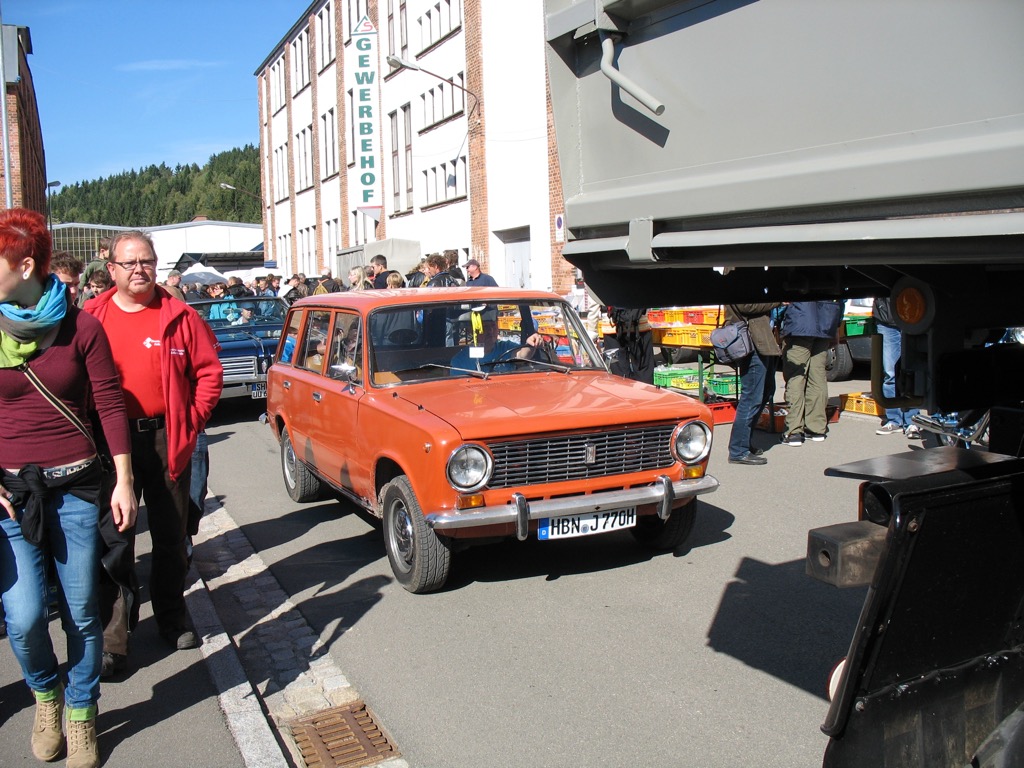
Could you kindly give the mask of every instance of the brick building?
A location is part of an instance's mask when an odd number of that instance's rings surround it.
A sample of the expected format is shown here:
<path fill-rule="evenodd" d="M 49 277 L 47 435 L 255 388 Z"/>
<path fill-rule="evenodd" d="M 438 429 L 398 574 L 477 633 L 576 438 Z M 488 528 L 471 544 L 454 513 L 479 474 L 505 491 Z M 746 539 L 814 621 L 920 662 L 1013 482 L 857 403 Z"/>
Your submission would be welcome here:
<path fill-rule="evenodd" d="M 45 215 L 47 211 L 45 157 L 36 96 L 27 57 L 33 51 L 28 27 L 3 25 L 7 115 L 8 121 L 8 140 L 12 195 L 12 207 L 22 207 L 35 210 Z M 4 164 L 0 162 L 0 181 L 6 182 L 3 178 Z"/>
<path fill-rule="evenodd" d="M 318 0 L 310 4 L 257 70 L 266 258 L 276 260 L 281 272 L 317 273 L 325 266 L 344 278 L 350 265 L 367 263 L 372 254 L 385 253 L 392 268 L 408 269 L 424 254 L 453 249 L 460 251 L 460 263 L 473 256 L 503 285 L 569 291 L 574 269 L 562 259 L 555 223 L 561 212 L 561 191 L 546 89 L 542 0 Z"/>

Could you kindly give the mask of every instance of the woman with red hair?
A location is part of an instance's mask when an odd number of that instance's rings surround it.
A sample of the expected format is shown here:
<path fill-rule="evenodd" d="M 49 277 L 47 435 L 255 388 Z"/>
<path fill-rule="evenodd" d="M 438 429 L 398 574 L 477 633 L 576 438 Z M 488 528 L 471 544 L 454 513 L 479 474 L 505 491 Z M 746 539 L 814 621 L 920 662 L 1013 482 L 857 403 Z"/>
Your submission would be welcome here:
<path fill-rule="evenodd" d="M 11 647 L 37 703 L 30 746 L 38 760 L 55 760 L 65 749 L 63 714 L 67 711 L 67 766 L 85 768 L 99 765 L 95 727 L 103 642 L 97 589 L 100 552 L 99 510 L 108 493 L 114 525 L 123 532 L 134 523 L 137 512 L 130 455 L 130 439 L 123 396 L 105 333 L 97 320 L 70 303 L 64 284 L 50 272 L 51 244 L 44 217 L 33 210 L 0 210 L 0 520 L 0 586 Z M 58 603 L 67 640 L 68 670 L 66 689 L 49 634 L 47 618 L 47 570 L 52 566 L 60 585 Z M 113 489 L 105 479 L 90 428 L 89 404 L 94 403 L 117 470 Z"/>

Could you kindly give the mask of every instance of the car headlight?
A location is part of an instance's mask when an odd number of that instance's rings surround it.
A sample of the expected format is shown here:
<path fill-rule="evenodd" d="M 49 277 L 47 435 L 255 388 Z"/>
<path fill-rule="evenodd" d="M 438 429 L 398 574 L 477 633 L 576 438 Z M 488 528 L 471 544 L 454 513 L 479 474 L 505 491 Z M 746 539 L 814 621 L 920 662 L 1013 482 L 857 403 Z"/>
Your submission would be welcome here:
<path fill-rule="evenodd" d="M 706 458 L 710 451 L 712 440 L 711 431 L 707 425 L 700 421 L 691 421 L 679 426 L 672 435 L 672 449 L 677 460 L 689 464 L 696 463 Z"/>
<path fill-rule="evenodd" d="M 449 458 L 446 469 L 449 482 L 458 490 L 462 492 L 473 492 L 483 488 L 490 479 L 493 463 L 489 452 L 481 446 L 473 444 L 467 444 L 458 448 Z"/>

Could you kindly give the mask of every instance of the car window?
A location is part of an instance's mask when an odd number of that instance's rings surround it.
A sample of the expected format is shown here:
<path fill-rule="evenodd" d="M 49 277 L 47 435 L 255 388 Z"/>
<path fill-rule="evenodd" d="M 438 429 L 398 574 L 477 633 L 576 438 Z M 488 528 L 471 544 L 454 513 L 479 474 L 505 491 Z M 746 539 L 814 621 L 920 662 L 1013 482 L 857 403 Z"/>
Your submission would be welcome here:
<path fill-rule="evenodd" d="M 298 334 L 304 313 L 301 311 L 294 311 L 289 317 L 287 326 L 284 332 L 284 340 L 281 346 L 278 359 L 279 362 L 292 364 L 297 343 Z"/>
<path fill-rule="evenodd" d="M 377 309 L 369 317 L 369 363 L 374 385 L 398 384 L 425 379 L 451 378 L 485 374 L 518 374 L 543 370 L 604 369 L 604 363 L 587 335 L 575 310 L 563 302 L 537 300 L 526 303 L 509 301 L 483 305 L 448 302 L 435 302 Z"/>
<path fill-rule="evenodd" d="M 295 366 L 322 373 L 326 354 L 331 312 L 324 310 L 314 310 L 308 312 L 308 317 L 301 343 L 297 345 L 295 355 Z"/>
<path fill-rule="evenodd" d="M 328 377 L 341 379 L 346 378 L 357 384 L 362 384 L 362 344 L 360 316 L 351 313 L 337 312 L 334 319 L 334 328 L 331 338 L 331 352 L 328 364 Z"/>

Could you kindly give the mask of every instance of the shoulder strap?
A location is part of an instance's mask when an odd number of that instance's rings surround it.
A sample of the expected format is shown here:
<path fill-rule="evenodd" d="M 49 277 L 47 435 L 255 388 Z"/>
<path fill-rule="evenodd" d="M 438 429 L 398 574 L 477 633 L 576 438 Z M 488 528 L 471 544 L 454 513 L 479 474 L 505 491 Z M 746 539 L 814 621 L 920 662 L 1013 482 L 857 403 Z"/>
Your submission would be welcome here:
<path fill-rule="evenodd" d="M 75 413 L 68 408 L 65 403 L 58 398 L 49 391 L 33 371 L 24 363 L 20 367 L 32 384 L 49 403 L 72 423 L 89 441 L 95 451 L 96 445 L 95 440 L 82 422 Z"/>

